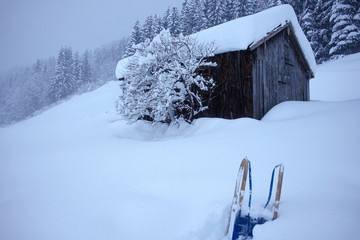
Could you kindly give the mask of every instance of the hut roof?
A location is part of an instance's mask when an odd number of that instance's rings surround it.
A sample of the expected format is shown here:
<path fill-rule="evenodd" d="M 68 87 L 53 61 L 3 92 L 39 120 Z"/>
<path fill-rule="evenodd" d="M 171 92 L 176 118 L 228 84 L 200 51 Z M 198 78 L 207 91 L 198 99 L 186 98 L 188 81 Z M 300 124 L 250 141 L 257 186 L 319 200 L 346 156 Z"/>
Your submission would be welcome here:
<path fill-rule="evenodd" d="M 216 54 L 227 52 L 242 50 L 246 50 L 265 38 L 275 30 L 289 23 L 292 25 L 296 38 L 311 69 L 313 72 L 315 70 L 316 64 L 312 48 L 301 28 L 298 22 L 297 17 L 292 7 L 286 4 L 274 7 L 255 14 L 233 20 L 196 33 L 192 35 L 200 42 L 214 42 L 216 47 L 217 47 Z"/>

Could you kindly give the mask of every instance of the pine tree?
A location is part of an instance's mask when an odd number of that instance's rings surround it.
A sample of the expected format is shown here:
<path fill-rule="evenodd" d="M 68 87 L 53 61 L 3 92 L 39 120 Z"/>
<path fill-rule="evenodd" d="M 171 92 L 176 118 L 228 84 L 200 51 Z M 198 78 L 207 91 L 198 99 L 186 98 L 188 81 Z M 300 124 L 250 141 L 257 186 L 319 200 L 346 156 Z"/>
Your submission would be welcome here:
<path fill-rule="evenodd" d="M 173 7 L 171 12 L 170 19 L 170 23 L 169 27 L 170 33 L 174 36 L 178 36 L 181 32 L 180 15 L 179 11 L 177 7 Z"/>
<path fill-rule="evenodd" d="M 63 99 L 70 95 L 74 92 L 75 85 L 73 71 L 73 65 L 72 50 L 69 46 L 68 48 L 62 47 L 59 52 L 56 64 L 55 75 L 52 79 L 49 93 L 53 103 L 54 102 Z"/>
<path fill-rule="evenodd" d="M 247 1 L 245 0 L 234 0 L 233 3 L 233 15 L 234 19 L 245 16 L 246 14 L 246 5 Z"/>
<path fill-rule="evenodd" d="M 204 13 L 204 9 L 203 4 L 201 0 L 194 0 L 194 7 L 195 5 L 194 14 L 194 19 L 195 23 L 194 28 L 194 32 L 198 32 L 202 30 L 206 29 L 207 25 L 206 23 L 206 19 Z"/>
<path fill-rule="evenodd" d="M 81 86 L 82 85 L 81 78 L 81 66 L 80 62 L 79 53 L 77 52 L 76 51 L 74 55 L 73 66 L 73 70 L 74 80 L 77 87 Z"/>
<path fill-rule="evenodd" d="M 83 55 L 82 59 L 81 68 L 81 82 L 87 84 L 93 82 L 93 76 L 90 64 L 89 58 L 90 54 L 88 50 L 86 50 Z"/>
<path fill-rule="evenodd" d="M 207 13 L 209 23 L 208 26 L 211 27 L 217 25 L 218 25 L 224 22 L 223 16 L 225 11 L 223 1 L 221 0 L 210 0 L 209 2 L 208 15 Z"/>
<path fill-rule="evenodd" d="M 313 37 L 315 29 L 314 28 L 314 20 L 315 14 L 314 12 L 315 8 L 316 0 L 306 0 L 304 3 L 304 10 L 300 17 L 300 23 L 301 27 L 307 38 L 310 42 Z"/>
<path fill-rule="evenodd" d="M 196 6 L 194 5 L 194 1 L 192 0 L 185 0 L 183 4 L 182 10 L 181 13 L 181 32 L 185 35 L 189 35 L 193 33 L 194 33 L 195 25 L 195 11 L 194 11 Z"/>
<path fill-rule="evenodd" d="M 357 6 L 358 4 L 357 9 L 358 9 L 354 17 L 354 20 L 357 27 L 360 28 L 360 2 L 358 2 Z"/>
<path fill-rule="evenodd" d="M 41 59 L 37 59 L 37 60 L 33 68 L 33 73 L 36 74 L 41 72 L 42 68 L 40 60 Z"/>
<path fill-rule="evenodd" d="M 153 32 L 154 36 L 158 35 L 163 29 L 162 19 L 156 15 L 154 15 L 153 20 Z"/>
<path fill-rule="evenodd" d="M 234 19 L 235 18 L 234 13 L 234 1 L 232 0 L 224 0 L 223 3 L 223 9 L 224 9 L 222 18 L 224 22 L 226 22 Z"/>
<path fill-rule="evenodd" d="M 268 8 L 269 7 L 267 1 L 265 0 L 257 0 L 253 2 L 254 6 L 253 5 L 255 12 L 253 13 L 256 13 L 264 10 Z"/>
<path fill-rule="evenodd" d="M 154 20 L 153 16 L 148 16 L 145 21 L 144 25 L 142 27 L 143 38 L 145 39 L 149 39 L 150 41 L 154 38 L 155 34 L 154 27 Z"/>
<path fill-rule="evenodd" d="M 169 6 L 163 16 L 162 21 L 162 28 L 165 29 L 169 29 L 170 25 L 170 21 L 171 13 L 170 7 Z"/>
<path fill-rule="evenodd" d="M 331 13 L 330 22 L 333 24 L 330 45 L 331 47 L 329 53 L 331 58 L 334 59 L 338 58 L 342 56 L 360 51 L 360 29 L 355 23 L 354 19 L 357 13 L 358 9 L 358 4 L 357 0 L 335 0 L 332 6 Z"/>
<path fill-rule="evenodd" d="M 256 13 L 258 8 L 258 5 L 256 0 L 244 0 L 245 9 L 244 16 L 250 15 Z"/>
<path fill-rule="evenodd" d="M 285 3 L 284 2 L 283 0 L 270 0 L 268 4 L 269 9 L 270 7 L 274 7 Z"/>
<path fill-rule="evenodd" d="M 208 28 L 213 26 L 210 21 L 211 17 L 211 0 L 202 0 L 202 6 L 205 22 L 206 28 Z"/>
<path fill-rule="evenodd" d="M 304 3 L 303 1 L 295 0 L 287 0 L 286 3 L 291 5 L 294 9 L 295 12 L 299 19 L 299 17 L 303 13 L 304 9 Z"/>
<path fill-rule="evenodd" d="M 330 47 L 329 43 L 331 38 L 331 31 L 332 27 L 330 21 L 331 10 L 334 0 L 318 0 L 316 4 L 313 16 L 315 17 L 313 22 L 314 26 L 314 32 L 310 41 L 312 47 L 314 51 L 315 56 L 317 63 L 321 63 L 328 59 L 329 59 L 329 53 Z"/>
<path fill-rule="evenodd" d="M 140 22 L 137 20 L 135 23 L 133 28 L 131 34 L 130 38 L 126 47 L 126 49 L 124 57 L 127 57 L 133 55 L 135 52 L 135 50 L 133 46 L 138 44 L 144 40 L 141 30 L 140 26 Z"/>

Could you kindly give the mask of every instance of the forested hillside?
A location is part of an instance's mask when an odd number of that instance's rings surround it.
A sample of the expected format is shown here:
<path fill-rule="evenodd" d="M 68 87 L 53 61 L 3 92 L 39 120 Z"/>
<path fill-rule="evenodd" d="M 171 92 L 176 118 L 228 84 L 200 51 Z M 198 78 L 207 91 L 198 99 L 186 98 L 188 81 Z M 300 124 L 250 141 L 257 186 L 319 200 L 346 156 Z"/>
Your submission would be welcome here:
<path fill-rule="evenodd" d="M 61 47 L 57 57 L 53 57 L 46 59 L 39 59 L 31 66 L 21 68 L 17 68 L 0 74 L 0 126 L 16 122 L 25 119 L 50 106 L 75 94 L 80 94 L 96 88 L 109 81 L 114 79 L 114 69 L 118 60 L 124 55 L 127 41 L 127 37 L 123 39 L 107 44 L 92 51 L 87 50 L 82 53 L 75 51 L 69 46 Z"/>
<path fill-rule="evenodd" d="M 59 51 L 58 56 L 47 59 L 39 59 L 31 66 L 16 69 L 0 74 L 0 126 L 9 124 L 26 118 L 45 108 L 74 94 L 79 94 L 98 87 L 107 82 L 114 79 L 114 71 L 117 61 L 124 57 L 132 55 L 135 51 L 133 46 L 147 39 L 151 39 L 159 33 L 163 28 L 168 29 L 172 35 L 188 35 L 224 22 L 261 11 L 267 8 L 286 3 L 292 5 L 297 15 L 302 28 L 311 44 L 318 63 L 360 51 L 360 0 L 308 0 L 302 1 L 290 0 L 185 0 L 181 8 L 169 7 L 161 16 L 153 15 L 146 17 L 145 23 L 135 22 L 130 36 L 113 42 L 96 49 L 80 53 L 68 46 L 62 47 Z"/>
<path fill-rule="evenodd" d="M 160 32 L 162 28 L 168 28 L 172 34 L 176 35 L 180 33 L 188 35 L 219 24 L 264 10 L 264 9 L 282 4 L 288 4 L 292 5 L 297 15 L 302 28 L 312 46 L 317 62 L 320 63 L 330 59 L 335 59 L 353 53 L 360 51 L 360 1 L 354 0 L 307 0 L 303 1 L 291 0 L 214 0 L 185 0 L 181 9 L 177 9 L 176 7 L 170 8 L 161 16 L 154 15 L 148 16 L 142 25 L 137 21 L 134 25 L 126 51 L 126 56 L 131 56 L 134 52 L 133 45 L 142 42 L 147 38 L 151 39 Z"/>

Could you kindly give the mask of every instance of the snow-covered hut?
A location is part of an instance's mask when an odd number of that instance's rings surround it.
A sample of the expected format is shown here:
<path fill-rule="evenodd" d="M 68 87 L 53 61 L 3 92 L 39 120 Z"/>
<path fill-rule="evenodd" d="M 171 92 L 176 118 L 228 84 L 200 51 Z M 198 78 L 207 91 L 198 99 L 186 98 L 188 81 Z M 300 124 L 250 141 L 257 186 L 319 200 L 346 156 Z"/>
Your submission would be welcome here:
<path fill-rule="evenodd" d="M 200 43 L 214 43 L 216 47 L 215 57 L 210 58 L 217 63 L 216 67 L 205 69 L 204 74 L 209 74 L 214 78 L 216 85 L 212 94 L 208 109 L 201 115 L 207 117 L 219 117 L 228 119 L 246 117 L 261 119 L 272 107 L 281 102 L 290 100 L 299 101 L 309 101 L 309 79 L 314 77 L 314 70 L 316 66 L 314 55 L 309 43 L 302 31 L 293 8 L 289 5 L 281 5 L 252 15 L 234 20 L 202 31 L 192 35 Z M 122 78 L 122 74 L 127 59 L 119 61 L 116 71 L 116 75 L 118 79 Z"/>

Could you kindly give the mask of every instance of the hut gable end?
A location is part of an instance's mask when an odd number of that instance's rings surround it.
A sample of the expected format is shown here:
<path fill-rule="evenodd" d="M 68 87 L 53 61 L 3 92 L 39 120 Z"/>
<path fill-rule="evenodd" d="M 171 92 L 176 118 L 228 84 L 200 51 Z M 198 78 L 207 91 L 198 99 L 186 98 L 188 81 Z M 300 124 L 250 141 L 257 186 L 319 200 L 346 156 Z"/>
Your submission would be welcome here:
<path fill-rule="evenodd" d="M 291 24 L 288 25 L 271 38 L 264 42 L 255 49 L 252 50 L 253 54 L 252 56 L 253 66 L 252 72 L 253 80 L 253 117 L 260 120 L 269 110 L 277 104 L 282 102 L 291 100 L 300 101 L 309 101 L 309 72 L 312 73 L 301 51 L 291 28 Z"/>
<path fill-rule="evenodd" d="M 244 50 L 221 53 L 214 56 L 211 60 L 217 62 L 217 67 L 210 70 L 211 74 L 215 81 L 216 85 L 208 109 L 202 116 L 213 117 L 218 117 L 230 119 L 244 117 L 249 117 L 257 119 L 261 119 L 269 110 L 277 104 L 282 102 L 291 100 L 298 101 L 309 101 L 309 79 L 312 75 L 312 72 L 299 45 L 293 32 L 291 22 L 282 27 L 278 27 L 261 40 Z"/>

